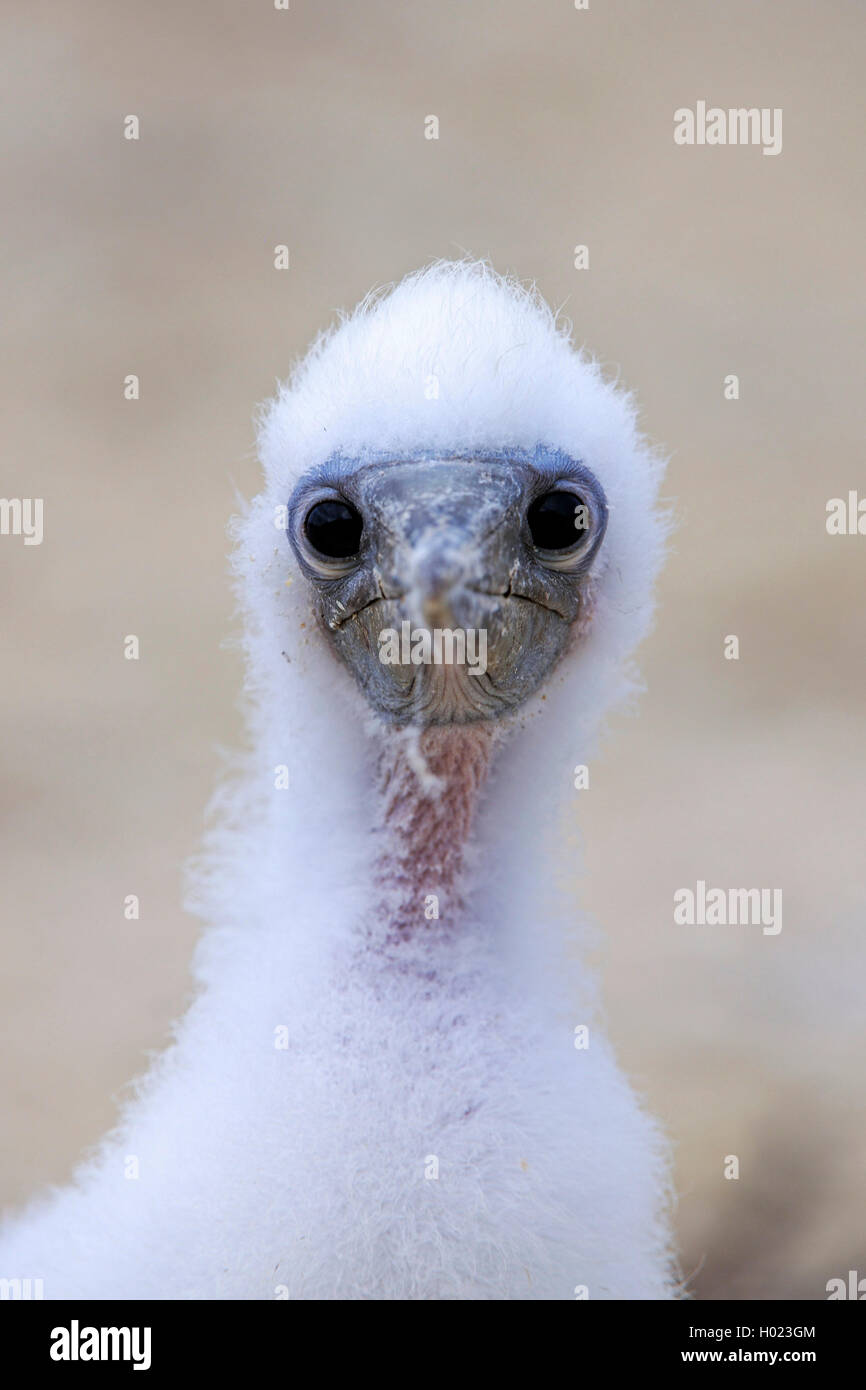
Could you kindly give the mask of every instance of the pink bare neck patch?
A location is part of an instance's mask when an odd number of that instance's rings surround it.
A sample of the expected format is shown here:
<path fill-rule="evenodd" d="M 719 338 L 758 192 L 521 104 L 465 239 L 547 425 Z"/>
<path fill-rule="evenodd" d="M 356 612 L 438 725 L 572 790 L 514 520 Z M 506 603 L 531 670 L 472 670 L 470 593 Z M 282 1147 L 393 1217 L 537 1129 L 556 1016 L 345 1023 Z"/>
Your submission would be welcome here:
<path fill-rule="evenodd" d="M 399 940 L 421 931 L 447 931 L 455 926 L 463 909 L 462 885 L 466 853 L 480 796 L 489 771 L 493 749 L 502 736 L 497 726 L 482 721 L 474 724 L 433 726 L 421 731 L 408 730 L 398 737 L 389 737 L 378 758 L 377 773 L 381 846 L 376 865 L 375 880 L 390 940 Z"/>

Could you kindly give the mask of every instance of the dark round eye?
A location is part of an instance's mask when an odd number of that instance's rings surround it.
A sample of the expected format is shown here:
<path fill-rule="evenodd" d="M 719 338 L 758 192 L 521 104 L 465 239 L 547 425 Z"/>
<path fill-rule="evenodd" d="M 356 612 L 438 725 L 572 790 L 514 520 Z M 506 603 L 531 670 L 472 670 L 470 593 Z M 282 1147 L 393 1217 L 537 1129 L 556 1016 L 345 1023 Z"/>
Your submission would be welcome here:
<path fill-rule="evenodd" d="M 573 548 L 586 538 L 589 521 L 589 510 L 582 498 L 572 491 L 562 490 L 553 490 L 536 499 L 528 508 L 527 521 L 533 542 L 541 549 L 555 551 Z"/>
<path fill-rule="evenodd" d="M 307 514 L 304 524 L 305 533 L 312 546 L 322 555 L 332 558 L 345 559 L 358 553 L 363 527 L 363 520 L 358 511 L 344 500 L 326 499 L 315 504 Z"/>

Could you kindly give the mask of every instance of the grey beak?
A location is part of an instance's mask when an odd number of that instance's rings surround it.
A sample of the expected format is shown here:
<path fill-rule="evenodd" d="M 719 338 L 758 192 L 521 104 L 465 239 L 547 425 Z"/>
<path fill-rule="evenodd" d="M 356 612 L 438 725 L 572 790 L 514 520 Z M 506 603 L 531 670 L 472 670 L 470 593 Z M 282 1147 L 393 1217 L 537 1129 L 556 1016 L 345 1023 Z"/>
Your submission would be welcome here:
<path fill-rule="evenodd" d="M 375 567 L 383 594 L 403 600 L 409 617 L 418 624 L 444 627 L 461 623 L 469 593 L 505 592 L 519 536 L 523 482 L 519 469 L 504 462 L 493 465 L 448 459 L 372 466 L 359 479 L 359 489 L 367 514 L 373 518 L 378 541 Z"/>

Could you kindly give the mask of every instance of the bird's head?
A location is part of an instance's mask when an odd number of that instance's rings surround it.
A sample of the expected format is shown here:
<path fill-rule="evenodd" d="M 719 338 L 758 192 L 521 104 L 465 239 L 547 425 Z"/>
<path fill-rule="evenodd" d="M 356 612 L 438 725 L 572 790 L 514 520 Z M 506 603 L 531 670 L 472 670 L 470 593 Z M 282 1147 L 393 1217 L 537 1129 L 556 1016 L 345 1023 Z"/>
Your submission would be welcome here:
<path fill-rule="evenodd" d="M 647 627 L 666 526 L 655 505 L 663 463 L 641 440 L 631 402 L 569 339 L 569 333 L 535 292 L 497 275 L 485 263 L 438 263 L 365 302 L 314 345 L 264 416 L 259 440 L 268 483 L 260 507 L 281 518 L 288 539 L 259 573 L 278 600 L 273 608 L 252 577 L 248 611 L 263 640 L 263 660 L 281 652 L 293 664 L 337 658 L 377 715 L 392 725 L 431 726 L 495 721 L 528 708 L 574 671 L 580 715 L 587 724 L 628 686 L 623 661 Z M 238 563 L 259 565 L 258 513 L 250 517 Z"/>
<path fill-rule="evenodd" d="M 473 722 L 509 714 L 540 687 L 565 650 L 577 622 L 588 613 L 591 578 L 607 525 L 607 505 L 601 484 L 586 466 L 558 451 L 540 447 L 530 454 L 520 449 L 478 450 L 459 456 L 430 449 L 412 457 L 332 458 L 299 481 L 288 506 L 288 535 L 299 565 L 310 586 L 322 629 L 376 711 L 391 721 L 424 725 Z"/>

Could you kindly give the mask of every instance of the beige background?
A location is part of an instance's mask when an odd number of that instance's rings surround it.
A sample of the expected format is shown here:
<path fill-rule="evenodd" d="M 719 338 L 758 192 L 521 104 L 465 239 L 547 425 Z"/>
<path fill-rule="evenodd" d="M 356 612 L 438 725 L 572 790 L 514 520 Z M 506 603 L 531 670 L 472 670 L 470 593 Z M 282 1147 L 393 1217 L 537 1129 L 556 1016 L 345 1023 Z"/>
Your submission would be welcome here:
<path fill-rule="evenodd" d="M 683 1262 L 699 1297 L 823 1297 L 826 1279 L 866 1265 L 864 1206 L 862 708 L 866 539 L 825 534 L 825 501 L 859 486 L 864 493 L 862 79 L 866 22 L 860 2 L 596 0 L 582 13 L 565 0 L 293 2 L 288 14 L 260 1 L 107 2 L 5 7 L 6 150 L 2 179 L 8 272 L 3 327 L 6 438 L 2 494 L 45 497 L 44 545 L 0 538 L 2 586 L 2 1159 L 0 1199 L 15 1203 L 47 1180 L 60 1180 L 113 1118 L 113 1098 L 183 1007 L 196 924 L 181 911 L 181 862 L 193 850 L 217 767 L 214 746 L 238 740 L 238 657 L 220 647 L 231 628 L 224 531 L 235 493 L 257 490 L 250 412 L 335 309 L 435 256 L 469 251 L 530 279 L 574 320 L 576 334 L 640 393 L 647 431 L 673 453 L 668 486 L 681 522 L 662 587 L 659 623 L 641 658 L 649 687 L 637 719 L 620 718 L 581 803 L 587 855 L 584 896 L 608 932 L 606 995 L 611 1030 L 626 1064 L 676 1140 Z M 721 886 L 782 887 L 785 928 L 775 939 L 752 928 L 674 928 L 671 893 L 701 878 Z M 672 112 L 701 98 L 723 106 L 783 107 L 784 151 L 774 159 L 753 148 L 677 148 Z M 122 660 L 124 634 L 139 634 L 142 660 Z M 291 271 L 273 270 L 273 245 L 291 246 Z M 123 401 L 123 376 L 140 375 L 141 401 Z M 124 921 L 123 896 L 140 894 L 141 921 Z M 121 138 L 125 114 L 140 115 L 140 142 Z M 723 400 L 723 376 L 740 375 L 741 400 Z M 740 636 L 740 662 L 722 659 L 725 634 Z M 740 1181 L 722 1179 L 724 1155 L 740 1156 Z M 590 270 L 573 269 L 574 244 L 590 246 Z M 441 120 L 439 142 L 423 140 L 424 116 Z"/>

